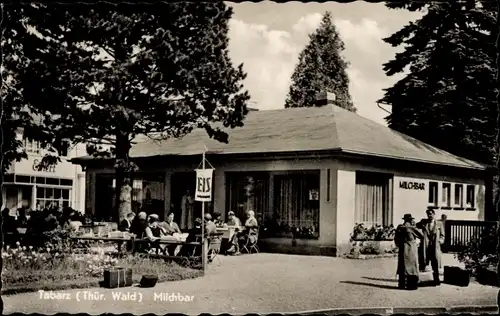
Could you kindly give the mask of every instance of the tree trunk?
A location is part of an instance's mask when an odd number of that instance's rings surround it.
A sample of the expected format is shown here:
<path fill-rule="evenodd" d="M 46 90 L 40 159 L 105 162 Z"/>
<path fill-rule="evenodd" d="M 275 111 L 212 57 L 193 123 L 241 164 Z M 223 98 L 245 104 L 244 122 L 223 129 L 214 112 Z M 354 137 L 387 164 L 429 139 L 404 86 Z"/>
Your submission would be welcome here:
<path fill-rule="evenodd" d="M 116 211 L 115 209 L 116 218 L 119 223 L 126 218 L 128 213 L 132 212 L 131 204 L 132 198 L 132 188 L 131 177 L 132 165 L 129 158 L 129 153 L 131 146 L 129 139 L 129 135 L 125 133 L 120 133 L 117 135 L 116 148 L 115 150 L 116 158 L 115 172 L 116 176 L 116 199 L 117 203 L 115 203 Z"/>

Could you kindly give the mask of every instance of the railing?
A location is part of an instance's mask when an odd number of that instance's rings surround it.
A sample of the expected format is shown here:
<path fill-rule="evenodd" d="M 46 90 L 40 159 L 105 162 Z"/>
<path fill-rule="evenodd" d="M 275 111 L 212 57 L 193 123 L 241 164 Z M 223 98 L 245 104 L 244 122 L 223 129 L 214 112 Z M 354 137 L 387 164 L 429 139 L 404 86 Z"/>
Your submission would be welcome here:
<path fill-rule="evenodd" d="M 480 240 L 484 236 L 488 234 L 491 230 L 497 226 L 497 221 L 483 221 L 461 220 L 445 220 L 445 241 L 443 247 L 443 252 L 449 252 L 458 251 L 460 246 L 469 244 L 473 239 Z"/>

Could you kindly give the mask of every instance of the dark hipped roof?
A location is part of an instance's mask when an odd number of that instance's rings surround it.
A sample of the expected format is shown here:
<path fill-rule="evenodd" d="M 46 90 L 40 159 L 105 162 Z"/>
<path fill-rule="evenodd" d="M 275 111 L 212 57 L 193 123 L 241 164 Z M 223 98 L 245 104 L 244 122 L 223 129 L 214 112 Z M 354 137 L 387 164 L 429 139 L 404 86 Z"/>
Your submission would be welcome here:
<path fill-rule="evenodd" d="M 399 159 L 467 168 L 482 169 L 487 167 L 480 164 L 448 153 L 351 112 L 331 105 L 322 107 L 302 108 L 295 108 L 261 111 L 250 111 L 245 119 L 243 127 L 229 130 L 229 144 L 221 143 L 209 138 L 204 130 L 196 130 L 181 139 L 172 139 L 160 142 L 151 140 L 147 138 L 138 139 L 136 144 L 131 149 L 130 157 L 134 158 L 171 155 L 198 155 L 202 153 L 205 145 L 209 153 L 226 154 L 238 154 L 284 152 L 302 152 L 328 150 L 337 150 L 344 153 L 358 154 Z"/>

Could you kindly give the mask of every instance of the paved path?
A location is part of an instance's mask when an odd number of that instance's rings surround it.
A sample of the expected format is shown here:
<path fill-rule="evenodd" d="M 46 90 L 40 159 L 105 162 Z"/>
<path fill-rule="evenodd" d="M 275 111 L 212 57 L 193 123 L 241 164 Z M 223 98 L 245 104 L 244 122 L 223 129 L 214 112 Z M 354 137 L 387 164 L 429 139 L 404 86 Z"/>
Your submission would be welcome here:
<path fill-rule="evenodd" d="M 469 287 L 463 288 L 447 285 L 421 288 L 417 291 L 402 291 L 396 289 L 397 283 L 395 273 L 396 262 L 394 258 L 389 258 L 370 260 L 352 260 L 328 257 L 263 254 L 236 257 L 221 257 L 222 264 L 210 266 L 204 278 L 159 284 L 153 289 L 125 288 L 117 290 L 91 289 L 104 295 L 105 301 L 76 301 L 77 290 L 63 291 L 72 297 L 68 300 L 41 300 L 38 293 L 28 293 L 4 297 L 5 313 L 19 312 L 26 313 L 38 312 L 48 314 L 59 312 L 75 313 L 86 312 L 93 314 L 109 313 L 160 314 L 175 312 L 190 314 L 198 314 L 204 312 L 216 314 L 222 313 L 241 314 L 251 312 L 261 313 L 282 312 L 293 312 L 331 308 L 376 307 L 411 307 L 432 306 L 495 305 L 498 289 L 473 283 Z M 154 295 L 162 292 L 193 296 L 193 302 L 173 302 L 154 300 Z M 119 293 L 134 292 L 143 294 L 142 302 L 113 300 L 112 292 Z M 443 264 L 448 264 L 454 259 L 446 257 Z"/>

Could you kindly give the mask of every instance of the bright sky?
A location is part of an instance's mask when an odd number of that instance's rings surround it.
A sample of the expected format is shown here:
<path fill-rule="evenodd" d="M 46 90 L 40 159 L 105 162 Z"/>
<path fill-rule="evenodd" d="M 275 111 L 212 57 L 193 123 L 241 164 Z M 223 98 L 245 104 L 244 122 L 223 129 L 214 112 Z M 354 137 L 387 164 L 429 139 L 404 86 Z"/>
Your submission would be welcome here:
<path fill-rule="evenodd" d="M 299 2 L 277 3 L 265 1 L 265 2 L 226 3 L 234 8 L 234 14 L 230 24 L 230 55 L 235 64 L 243 63 L 248 76 L 245 82 L 245 88 L 249 90 L 253 102 L 250 106 L 263 110 L 283 108 L 290 83 L 290 79 L 298 59 L 298 55 L 308 42 L 308 34 L 313 32 L 319 24 L 322 16 L 326 10 L 331 11 L 334 21 L 345 44 L 344 56 L 349 63 L 348 74 L 350 80 L 350 93 L 360 115 L 386 125 L 384 117 L 388 114 L 377 107 L 376 101 L 383 96 L 383 89 L 392 86 L 401 76 L 386 77 L 381 65 L 394 57 L 401 48 L 394 48 L 382 41 L 382 38 L 389 36 L 411 21 L 418 19 L 422 14 L 401 10 L 390 10 L 380 3 L 355 2 L 347 4 L 335 3 L 303 3 Z"/>

